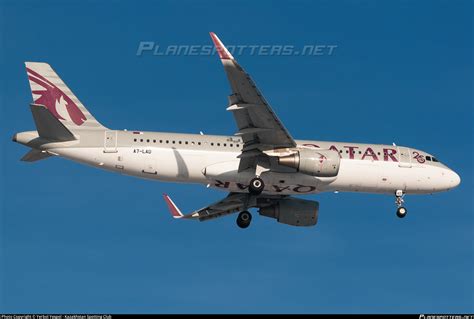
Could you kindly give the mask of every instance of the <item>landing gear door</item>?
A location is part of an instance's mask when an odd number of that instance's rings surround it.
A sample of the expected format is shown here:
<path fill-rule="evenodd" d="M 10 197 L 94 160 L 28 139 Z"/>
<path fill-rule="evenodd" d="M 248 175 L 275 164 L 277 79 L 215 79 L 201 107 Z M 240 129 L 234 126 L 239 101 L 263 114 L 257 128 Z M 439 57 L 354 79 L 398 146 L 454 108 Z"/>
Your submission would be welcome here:
<path fill-rule="evenodd" d="M 117 151 L 117 131 L 105 131 L 104 142 L 104 153 L 116 153 Z"/>
<path fill-rule="evenodd" d="M 405 167 L 409 168 L 412 167 L 411 159 L 410 150 L 409 148 L 402 147 L 398 147 L 399 161 L 399 167 Z"/>

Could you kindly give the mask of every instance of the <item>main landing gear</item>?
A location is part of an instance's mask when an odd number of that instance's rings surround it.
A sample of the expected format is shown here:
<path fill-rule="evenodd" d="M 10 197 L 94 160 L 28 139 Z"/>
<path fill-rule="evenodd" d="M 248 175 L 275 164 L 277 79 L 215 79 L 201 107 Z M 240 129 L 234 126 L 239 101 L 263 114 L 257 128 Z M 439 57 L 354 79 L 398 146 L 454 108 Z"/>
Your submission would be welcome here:
<path fill-rule="evenodd" d="M 263 192 L 265 185 L 263 181 L 260 177 L 257 176 L 251 180 L 249 184 L 248 190 L 251 195 L 257 196 L 261 194 Z M 239 213 L 239 214 L 236 221 L 237 225 L 241 228 L 246 228 L 250 225 L 252 217 L 252 215 L 247 211 L 243 211 Z"/>
<path fill-rule="evenodd" d="M 252 215 L 247 211 L 243 211 L 239 213 L 239 214 L 236 221 L 238 226 L 241 228 L 246 228 L 250 225 L 252 217 Z"/>
<path fill-rule="evenodd" d="M 262 192 L 265 186 L 265 185 L 262 179 L 258 177 L 254 177 L 250 182 L 249 186 L 249 190 L 250 194 L 255 195 L 260 195 Z"/>
<path fill-rule="evenodd" d="M 396 198 L 395 202 L 397 206 L 397 210 L 396 213 L 397 217 L 402 218 L 404 218 L 405 217 L 407 213 L 407 209 L 406 208 L 402 206 L 404 202 L 403 196 L 405 195 L 402 190 L 397 190 L 395 193 Z"/>

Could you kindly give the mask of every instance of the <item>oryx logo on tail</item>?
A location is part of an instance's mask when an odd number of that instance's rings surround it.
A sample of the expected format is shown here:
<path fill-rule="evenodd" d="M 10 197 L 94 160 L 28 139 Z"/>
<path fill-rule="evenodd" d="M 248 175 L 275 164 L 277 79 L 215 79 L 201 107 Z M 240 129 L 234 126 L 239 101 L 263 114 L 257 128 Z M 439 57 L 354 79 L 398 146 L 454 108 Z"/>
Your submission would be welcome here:
<path fill-rule="evenodd" d="M 32 90 L 33 95 L 38 95 L 40 96 L 33 101 L 37 104 L 45 105 L 51 113 L 57 118 L 61 120 L 71 121 L 78 126 L 82 125 L 87 119 L 83 113 L 72 99 L 54 84 L 43 76 L 27 67 L 27 71 L 29 80 L 45 89 L 43 90 Z M 65 109 L 68 112 L 64 112 Z"/>

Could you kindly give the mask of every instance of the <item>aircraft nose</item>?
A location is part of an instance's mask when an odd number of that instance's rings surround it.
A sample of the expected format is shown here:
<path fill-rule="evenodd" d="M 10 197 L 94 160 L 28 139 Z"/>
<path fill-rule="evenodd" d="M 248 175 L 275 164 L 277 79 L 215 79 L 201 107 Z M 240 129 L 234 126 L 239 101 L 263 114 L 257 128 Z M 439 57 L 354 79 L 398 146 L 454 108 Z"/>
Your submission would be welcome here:
<path fill-rule="evenodd" d="M 455 172 L 449 168 L 445 168 L 442 172 L 442 181 L 440 181 L 442 185 L 442 189 L 445 190 L 449 190 L 456 187 L 460 184 L 461 180 L 460 176 Z"/>
<path fill-rule="evenodd" d="M 451 186 L 451 188 L 457 187 L 460 184 L 461 180 L 460 176 L 455 172 L 452 170 L 450 170 L 450 174 L 448 174 L 449 178 L 449 182 Z"/>

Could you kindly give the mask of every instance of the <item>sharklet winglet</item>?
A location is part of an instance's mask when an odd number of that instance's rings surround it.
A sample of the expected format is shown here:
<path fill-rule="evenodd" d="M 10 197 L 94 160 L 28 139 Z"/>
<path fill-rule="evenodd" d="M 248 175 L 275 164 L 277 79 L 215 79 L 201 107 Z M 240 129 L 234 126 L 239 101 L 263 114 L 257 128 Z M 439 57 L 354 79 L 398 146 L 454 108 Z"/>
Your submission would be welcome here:
<path fill-rule="evenodd" d="M 163 194 L 164 199 L 167 204 L 171 214 L 173 218 L 178 219 L 183 217 L 184 216 L 176 205 L 167 194 Z"/>
<path fill-rule="evenodd" d="M 234 60 L 234 58 L 214 32 L 210 32 L 210 35 L 213 42 L 216 48 L 218 54 L 221 60 Z"/>

